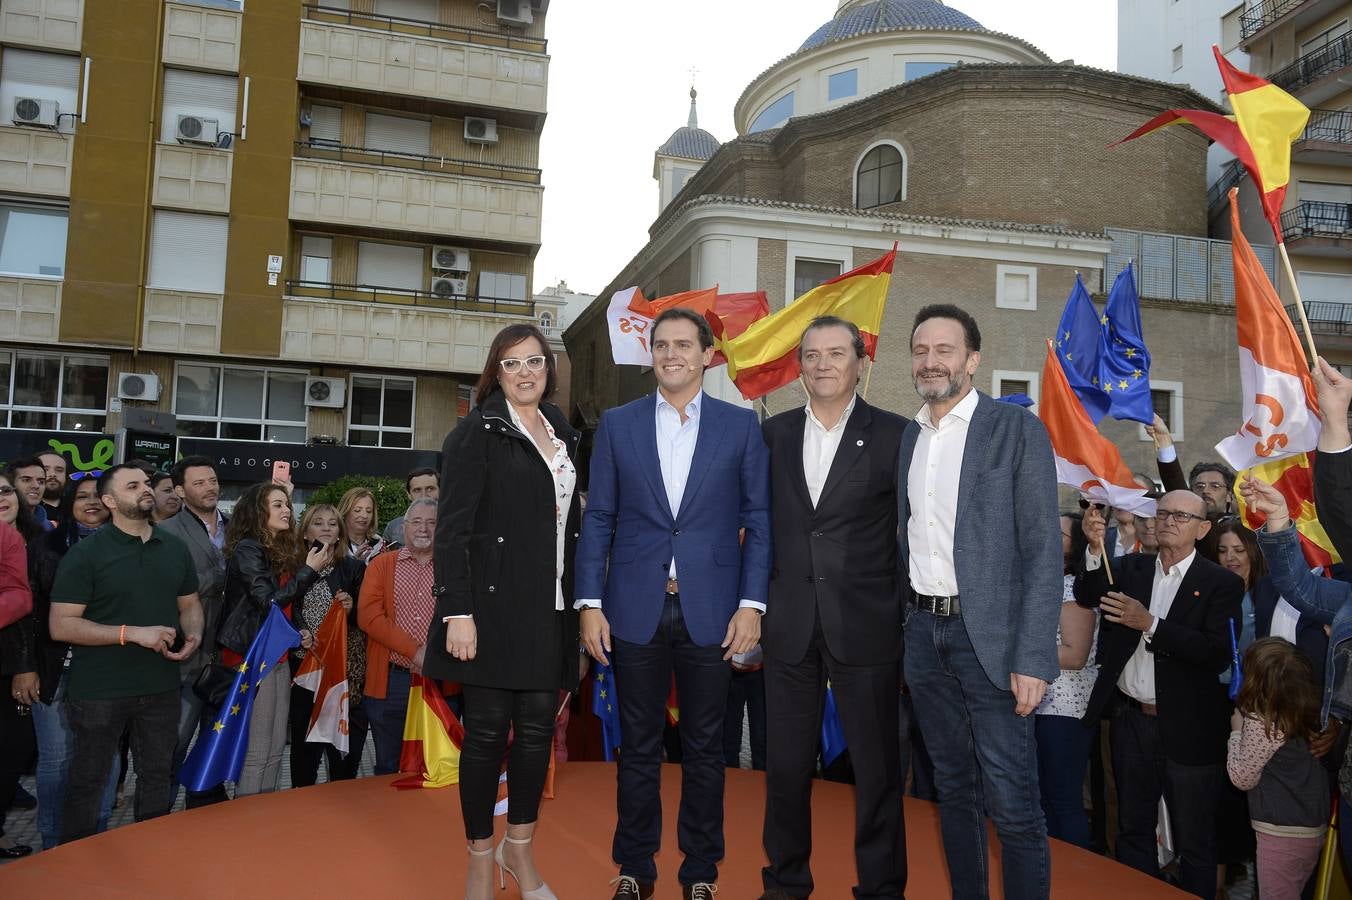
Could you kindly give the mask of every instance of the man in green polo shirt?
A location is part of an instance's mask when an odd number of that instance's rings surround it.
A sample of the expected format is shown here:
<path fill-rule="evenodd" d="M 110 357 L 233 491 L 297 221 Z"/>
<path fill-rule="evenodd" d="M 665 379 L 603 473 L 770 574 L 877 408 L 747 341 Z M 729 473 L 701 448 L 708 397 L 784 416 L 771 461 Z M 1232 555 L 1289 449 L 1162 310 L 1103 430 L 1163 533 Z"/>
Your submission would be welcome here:
<path fill-rule="evenodd" d="M 100 797 L 121 736 L 128 725 L 137 776 L 134 811 L 136 822 L 168 813 L 171 802 L 171 767 L 179 714 L 179 664 L 199 647 L 203 625 L 196 571 L 185 543 L 151 524 L 154 499 L 146 473 L 136 465 L 120 465 L 107 470 L 98 481 L 99 498 L 112 514 L 108 525 L 71 548 L 59 566 L 52 592 L 50 627 L 51 639 L 73 645 L 67 688 L 69 719 L 74 745 L 61 821 L 62 843 L 86 836 L 96 831 Z"/>

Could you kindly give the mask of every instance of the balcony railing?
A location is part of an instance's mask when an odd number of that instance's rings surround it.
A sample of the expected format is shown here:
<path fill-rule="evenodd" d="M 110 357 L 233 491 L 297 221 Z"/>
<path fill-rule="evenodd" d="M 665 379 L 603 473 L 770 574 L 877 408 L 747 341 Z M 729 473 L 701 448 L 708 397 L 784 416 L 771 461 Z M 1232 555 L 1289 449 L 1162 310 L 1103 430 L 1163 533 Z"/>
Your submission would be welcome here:
<path fill-rule="evenodd" d="M 448 25 L 439 23 L 388 15 L 360 12 L 317 4 L 304 4 L 305 19 L 316 21 L 344 24 L 387 31 L 393 33 L 444 39 L 480 45 L 501 47 L 543 54 L 547 52 L 547 39 L 527 37 L 509 32 Z"/>
<path fill-rule="evenodd" d="M 336 284 L 301 280 L 287 280 L 286 285 L 287 296 L 299 298 L 309 298 L 368 303 L 382 303 L 454 311 L 489 313 L 535 317 L 534 301 L 466 294 L 437 294 L 427 291 L 365 285 Z"/>
<path fill-rule="evenodd" d="M 1352 204 L 1326 201 L 1301 201 L 1298 205 L 1282 213 L 1281 222 L 1284 241 L 1307 237 L 1352 237 Z"/>
<path fill-rule="evenodd" d="M 1289 92 L 1296 92 L 1332 74 L 1352 65 L 1352 34 L 1346 34 L 1331 41 L 1324 46 L 1305 55 L 1292 64 L 1276 72 L 1270 79 L 1272 83 Z"/>
<path fill-rule="evenodd" d="M 1344 110 L 1335 110 L 1313 109 L 1306 128 L 1300 140 L 1344 144 L 1352 144 L 1352 111 Z"/>
<path fill-rule="evenodd" d="M 1324 334 L 1352 335 L 1352 303 L 1344 303 L 1328 301 L 1306 301 L 1304 305 L 1307 319 L 1309 320 L 1312 331 Z M 1286 311 L 1294 323 L 1299 323 L 1298 315 L 1295 304 L 1285 306 Z"/>
<path fill-rule="evenodd" d="M 1306 0 L 1265 0 L 1252 6 L 1241 16 L 1241 32 L 1244 39 L 1249 37 L 1301 6 Z"/>
<path fill-rule="evenodd" d="M 1226 163 L 1218 179 L 1208 190 L 1208 209 L 1213 209 L 1225 199 L 1230 189 L 1244 180 L 1247 176 L 1247 171 L 1238 159 L 1233 159 Z"/>
<path fill-rule="evenodd" d="M 323 141 L 295 141 L 297 155 L 307 158 L 395 167 L 442 174 L 493 178 L 539 185 L 541 180 L 541 169 L 532 167 L 444 157 L 368 148 L 345 146 Z"/>

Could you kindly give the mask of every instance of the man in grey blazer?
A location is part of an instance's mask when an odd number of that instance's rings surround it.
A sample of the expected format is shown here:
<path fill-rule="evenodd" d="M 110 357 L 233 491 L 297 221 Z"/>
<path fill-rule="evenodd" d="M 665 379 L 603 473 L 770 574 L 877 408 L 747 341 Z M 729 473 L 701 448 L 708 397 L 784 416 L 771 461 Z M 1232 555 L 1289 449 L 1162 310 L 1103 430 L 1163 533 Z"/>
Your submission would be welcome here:
<path fill-rule="evenodd" d="M 1000 403 L 974 389 L 972 380 L 980 361 L 981 334 L 972 316 L 955 305 L 932 305 L 918 312 L 912 334 L 912 371 L 915 387 L 926 403 L 902 436 L 899 457 L 899 563 L 909 567 L 901 581 L 906 602 L 904 673 L 935 772 L 944 846 L 954 898 L 987 898 L 989 876 L 983 808 L 990 813 L 1002 846 L 1004 896 L 1009 900 L 1049 897 L 1050 860 L 1038 785 L 1033 712 L 1059 671 L 1056 638 L 1063 588 L 1055 463 L 1047 434 L 1039 419 L 1017 405 Z"/>
<path fill-rule="evenodd" d="M 183 541 L 189 549 L 197 575 L 204 623 L 201 649 L 181 664 L 181 710 L 177 743 L 173 758 L 173 770 L 176 774 L 199 727 L 208 726 L 215 710 L 207 710 L 192 688 L 198 674 L 215 656 L 217 631 L 222 617 L 222 601 L 226 564 L 223 552 L 226 532 L 226 517 L 218 510 L 219 486 L 213 460 L 204 456 L 188 456 L 177 462 L 170 473 L 173 486 L 183 505 L 179 512 L 157 525 Z M 187 805 L 192 808 L 226 798 L 222 790 L 188 794 Z"/>

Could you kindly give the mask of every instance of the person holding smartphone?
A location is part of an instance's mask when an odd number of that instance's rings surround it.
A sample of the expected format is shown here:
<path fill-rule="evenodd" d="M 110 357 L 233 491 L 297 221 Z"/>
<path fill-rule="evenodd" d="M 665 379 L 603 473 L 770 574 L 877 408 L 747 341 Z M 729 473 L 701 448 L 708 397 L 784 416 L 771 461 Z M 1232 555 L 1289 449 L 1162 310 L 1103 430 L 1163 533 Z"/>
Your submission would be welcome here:
<path fill-rule="evenodd" d="M 346 492 L 339 501 L 338 509 L 347 537 L 349 553 L 363 563 L 367 562 L 382 550 L 385 542 L 380 538 L 378 509 L 373 491 L 363 487 L 354 487 Z"/>

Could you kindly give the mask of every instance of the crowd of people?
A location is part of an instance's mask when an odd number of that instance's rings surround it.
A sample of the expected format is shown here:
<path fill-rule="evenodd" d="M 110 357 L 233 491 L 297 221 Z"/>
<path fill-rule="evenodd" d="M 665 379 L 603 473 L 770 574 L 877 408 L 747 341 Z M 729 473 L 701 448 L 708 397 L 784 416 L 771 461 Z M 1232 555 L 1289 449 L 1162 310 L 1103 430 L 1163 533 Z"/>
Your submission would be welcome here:
<path fill-rule="evenodd" d="M 1352 760 L 1341 723 L 1352 717 L 1352 582 L 1308 567 L 1282 492 L 1206 460 L 1185 474 L 1164 421 L 1153 424 L 1159 473 L 1136 477 L 1158 506 L 1154 517 L 1110 508 L 1088 495 L 1062 510 L 1051 443 L 1036 416 L 974 389 L 982 339 L 976 320 L 955 305 L 921 309 L 911 335 L 913 382 L 923 405 L 912 421 L 870 405 L 858 390 L 868 359 L 859 329 L 834 316 L 811 321 L 798 346 L 805 405 L 764 419 L 702 391 L 715 343 L 705 319 L 681 308 L 663 311 L 650 330 L 656 392 L 603 414 L 590 448 L 550 399 L 558 375 L 548 340 L 532 325 L 510 325 L 494 338 L 470 410 L 444 442 L 441 468 L 408 473 L 406 512 L 382 530 L 376 497 L 364 487 L 296 516 L 289 484 L 251 485 L 225 515 L 213 460 L 189 455 L 165 474 L 130 461 L 97 474 L 69 473 L 59 453 L 11 461 L 0 474 L 0 678 L 13 702 L 0 703 L 0 830 L 22 774 L 35 765 L 37 818 L 43 849 L 104 830 L 130 759 L 137 821 L 168 813 L 188 750 L 222 714 L 218 670 L 239 665 L 274 605 L 296 626 L 301 644 L 260 671 L 239 780 L 186 794 L 190 808 L 277 790 L 287 744 L 292 786 L 355 778 L 369 733 L 377 776 L 397 772 L 413 675 L 441 681 L 465 727 L 459 770 L 469 900 L 493 897 L 494 866 L 513 876 L 526 900 L 554 898 L 531 853 L 542 793 L 582 677 L 598 666 L 613 682 L 620 715 L 614 900 L 652 898 L 661 836 L 660 764 L 681 762 L 678 880 L 688 900 L 712 900 L 723 855 L 724 767 L 739 764 L 745 722 L 754 766 L 766 772 L 764 900 L 811 896 L 811 779 L 842 776 L 856 786 L 855 897 L 904 897 L 908 870 L 903 793 L 937 801 L 952 896 L 984 899 L 992 873 L 985 821 L 995 824 L 1005 898 L 1048 898 L 1052 879 L 1048 837 L 1099 851 L 1203 898 L 1224 893 L 1227 868 L 1253 860 L 1264 900 L 1300 897 L 1314 871 L 1333 807 L 1352 813 Z M 1314 375 L 1325 420 L 1314 468 L 1318 519 L 1342 556 L 1352 553 L 1352 382 L 1321 361 Z M 348 618 L 349 752 L 305 741 L 315 696 L 292 681 L 334 605 Z M 821 734 L 828 687 L 847 750 L 843 765 L 824 757 Z M 509 786 L 505 835 L 494 843 L 494 809 L 504 764 Z M 1156 827 L 1166 817 L 1174 862 L 1162 872 Z M 1255 534 L 1236 513 L 1236 496 L 1267 523 Z M 0 859 L 31 853 L 0 833 Z M 680 725 L 667 720 L 674 682 Z"/>

